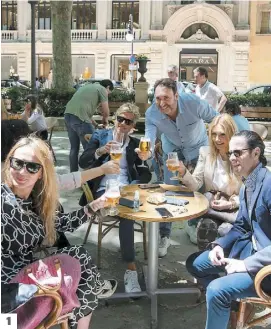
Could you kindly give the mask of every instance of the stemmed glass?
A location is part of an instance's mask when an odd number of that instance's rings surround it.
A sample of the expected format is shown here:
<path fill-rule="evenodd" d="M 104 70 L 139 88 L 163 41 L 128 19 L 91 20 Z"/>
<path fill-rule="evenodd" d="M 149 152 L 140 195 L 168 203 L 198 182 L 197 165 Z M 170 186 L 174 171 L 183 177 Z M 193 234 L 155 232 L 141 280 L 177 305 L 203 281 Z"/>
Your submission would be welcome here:
<path fill-rule="evenodd" d="M 122 146 L 123 145 L 124 137 L 124 133 L 121 132 L 117 129 L 116 128 L 113 132 L 113 141 L 114 141 L 118 143 Z"/>
<path fill-rule="evenodd" d="M 177 152 L 172 152 L 168 153 L 167 167 L 169 171 L 173 172 L 175 176 L 173 176 L 169 179 L 172 180 L 179 180 L 179 177 L 177 176 L 177 172 L 179 165 L 179 161 Z"/>
<path fill-rule="evenodd" d="M 120 196 L 120 192 L 119 183 L 117 180 L 113 179 L 110 179 L 106 181 L 106 189 L 105 196 L 110 207 L 108 214 L 111 216 L 116 216 L 119 212 L 116 206 L 118 204 Z"/>
<path fill-rule="evenodd" d="M 146 137 L 141 137 L 140 141 L 139 148 L 141 152 L 146 152 L 150 151 L 151 146 L 150 141 L 150 139 Z M 142 159 L 142 164 L 137 167 L 148 167 L 144 165 L 144 161 Z"/>

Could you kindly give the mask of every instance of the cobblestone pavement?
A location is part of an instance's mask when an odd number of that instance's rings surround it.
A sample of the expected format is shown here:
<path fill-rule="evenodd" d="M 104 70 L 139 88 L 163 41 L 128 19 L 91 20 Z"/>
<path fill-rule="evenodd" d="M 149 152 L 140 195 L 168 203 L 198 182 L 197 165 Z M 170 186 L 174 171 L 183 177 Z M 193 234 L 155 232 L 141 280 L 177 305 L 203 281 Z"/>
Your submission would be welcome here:
<path fill-rule="evenodd" d="M 94 314 L 91 328 L 100 329 L 110 328 L 113 329 L 145 329 L 150 328 L 150 304 L 148 298 L 143 298 L 136 300 L 127 300 L 111 301 L 107 307 L 102 301 Z M 189 328 L 194 329 L 204 329 L 205 315 L 206 311 L 204 302 L 198 305 L 196 305 L 196 295 L 164 295 L 158 297 L 159 308 L 158 315 L 160 324 L 159 329 L 185 329 Z M 193 279 L 187 272 L 184 265 L 187 256 L 198 249 L 191 243 L 183 229 L 183 223 L 174 223 L 171 240 L 172 245 L 168 251 L 168 255 L 164 258 L 159 260 L 159 287 L 179 287 L 183 279 L 193 283 Z M 115 278 L 119 281 L 118 291 L 124 291 L 123 280 L 125 265 L 121 260 L 119 250 L 118 230 L 114 229 L 103 239 L 102 262 L 102 267 L 101 272 L 104 278 Z M 58 173 L 69 173 L 69 167 L 68 159 L 69 149 L 69 141 L 66 132 L 55 132 L 52 139 L 52 143 L 57 157 L 57 164 L 56 169 Z M 74 191 L 61 193 L 61 202 L 66 212 L 78 208 L 78 201 L 82 192 L 81 188 Z M 144 282 L 142 272 L 142 266 L 144 262 L 142 243 L 142 234 L 135 232 L 136 257 L 140 283 L 142 288 L 144 288 Z M 97 225 L 93 225 L 86 246 L 95 261 L 97 248 Z M 67 237 L 72 244 L 82 244 L 85 233 L 88 225 L 84 224 L 75 232 L 71 234 L 67 232 Z M 268 160 L 269 169 L 271 170 L 271 141 L 266 141 L 266 153 Z"/>

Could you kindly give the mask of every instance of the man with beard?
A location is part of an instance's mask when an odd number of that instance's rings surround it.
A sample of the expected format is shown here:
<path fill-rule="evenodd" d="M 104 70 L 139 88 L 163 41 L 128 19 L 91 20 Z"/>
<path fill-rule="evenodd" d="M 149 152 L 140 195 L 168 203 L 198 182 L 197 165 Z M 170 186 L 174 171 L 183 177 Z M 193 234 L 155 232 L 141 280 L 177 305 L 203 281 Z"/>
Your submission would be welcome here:
<path fill-rule="evenodd" d="M 176 83 L 172 79 L 166 78 L 156 81 L 154 86 L 155 98 L 155 102 L 147 109 L 145 117 L 145 136 L 150 138 L 152 145 L 156 139 L 158 131 L 163 134 L 162 143 L 162 149 L 166 160 L 169 152 L 177 152 L 180 160 L 184 162 L 188 168 L 195 167 L 199 156 L 199 148 L 209 144 L 204 121 L 209 123 L 218 114 L 207 102 L 192 94 L 182 93 L 178 94 Z M 160 223 L 160 233 L 159 256 L 162 257 L 167 254 L 167 250 L 170 245 L 170 241 L 171 223 Z M 172 175 L 164 165 L 164 179 L 166 184 L 172 184 L 170 178 Z M 142 160 L 146 160 L 152 156 L 152 152 L 140 152 L 138 149 L 138 155 Z"/>

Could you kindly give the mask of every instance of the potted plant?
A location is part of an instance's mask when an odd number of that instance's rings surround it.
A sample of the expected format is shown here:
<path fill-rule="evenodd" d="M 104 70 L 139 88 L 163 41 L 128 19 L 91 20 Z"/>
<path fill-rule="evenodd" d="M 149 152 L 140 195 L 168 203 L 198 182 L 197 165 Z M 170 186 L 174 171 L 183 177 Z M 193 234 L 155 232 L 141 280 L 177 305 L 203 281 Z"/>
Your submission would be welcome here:
<path fill-rule="evenodd" d="M 138 82 L 146 82 L 146 77 L 145 79 L 144 75 L 147 71 L 147 62 L 151 61 L 150 60 L 147 56 L 148 55 L 143 54 L 139 54 L 137 55 L 136 56 L 136 61 L 138 62 L 139 66 L 138 71 L 141 75 L 139 79 L 138 78 Z"/>

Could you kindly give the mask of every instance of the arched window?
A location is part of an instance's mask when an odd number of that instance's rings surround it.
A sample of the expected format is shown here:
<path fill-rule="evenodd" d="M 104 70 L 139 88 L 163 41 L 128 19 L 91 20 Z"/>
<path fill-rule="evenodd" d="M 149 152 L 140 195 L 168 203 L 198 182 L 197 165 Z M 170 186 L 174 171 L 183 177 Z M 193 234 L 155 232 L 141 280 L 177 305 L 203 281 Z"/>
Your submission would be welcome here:
<path fill-rule="evenodd" d="M 181 37 L 182 38 L 186 39 L 190 37 L 194 34 L 199 30 L 200 30 L 206 35 L 210 38 L 213 39 L 218 38 L 218 35 L 214 28 L 207 24 L 203 23 L 197 23 L 188 27 L 183 33 Z"/>

